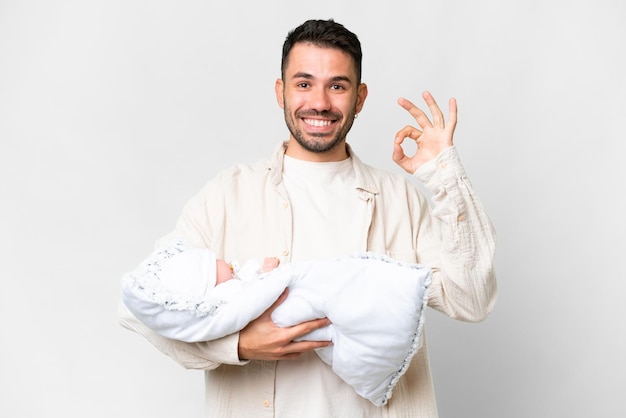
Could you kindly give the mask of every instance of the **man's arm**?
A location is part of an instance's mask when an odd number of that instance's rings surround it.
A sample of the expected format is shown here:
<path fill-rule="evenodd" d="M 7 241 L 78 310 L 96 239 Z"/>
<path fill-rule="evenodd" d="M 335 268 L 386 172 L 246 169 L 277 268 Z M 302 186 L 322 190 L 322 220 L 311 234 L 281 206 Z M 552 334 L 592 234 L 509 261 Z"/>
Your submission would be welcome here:
<path fill-rule="evenodd" d="M 445 150 L 434 160 L 421 167 L 414 175 L 432 192 L 434 205 L 431 212 L 435 234 L 433 239 L 438 239 L 439 254 L 433 254 L 433 280 L 429 294 L 429 305 L 453 318 L 473 322 L 483 321 L 492 310 L 496 300 L 497 286 L 494 265 L 496 236 L 495 231 L 468 179 L 459 160 L 455 146 Z"/>
<path fill-rule="evenodd" d="M 406 99 L 400 99 L 399 104 L 415 118 L 421 129 L 410 126 L 403 128 L 396 136 L 394 147 L 393 160 L 406 171 L 416 176 L 433 194 L 432 218 L 416 239 L 419 260 L 433 269 L 433 280 L 429 294 L 429 305 L 453 318 L 473 322 L 484 320 L 493 308 L 498 293 L 494 269 L 495 245 L 495 231 L 467 177 L 453 145 L 453 135 L 457 119 L 457 106 L 455 100 L 451 98 L 449 119 L 446 124 L 442 113 L 430 93 L 426 92 L 423 96 L 433 116 L 432 123 L 424 112 Z M 418 148 L 414 156 L 406 156 L 400 146 L 407 137 L 416 141 Z M 438 254 L 419 254 L 419 248 L 439 248 Z"/>
<path fill-rule="evenodd" d="M 119 303 L 118 316 L 120 324 L 125 328 L 141 335 L 162 352 L 170 357 L 187 369 L 202 369 L 209 370 L 217 368 L 221 364 L 243 365 L 248 362 L 242 361 L 237 357 L 238 334 L 230 335 L 220 339 L 206 342 L 188 343 L 174 340 L 161 336 L 153 331 L 133 316 L 123 303 Z"/>
<path fill-rule="evenodd" d="M 239 358 L 269 360 L 295 358 L 304 352 L 328 345 L 327 341 L 321 342 L 293 343 L 292 340 L 329 324 L 324 320 L 312 321 L 289 328 L 280 328 L 271 322 L 271 313 L 275 306 L 270 307 L 266 312 L 242 330 L 241 342 L 239 332 L 209 342 L 183 342 L 167 338 L 156 333 L 135 317 L 124 305 L 120 302 L 119 321 L 122 326 L 143 336 L 158 349 L 186 368 L 199 369 L 214 369 L 221 364 L 242 365 L 248 362 Z M 174 231 L 159 241 L 156 247 L 163 247 L 175 237 L 182 238 L 193 246 L 201 248 L 211 248 L 211 241 L 215 228 L 219 228 L 219 224 L 212 225 L 210 219 L 224 219 L 225 213 L 221 212 L 225 206 L 222 202 L 224 188 L 220 180 L 216 179 L 208 184 L 203 191 L 190 200 L 185 207 Z M 211 213 L 207 213 L 207 208 L 211 208 Z"/>
<path fill-rule="evenodd" d="M 286 291 L 269 310 L 252 322 L 240 332 L 212 341 L 189 343 L 170 339 L 157 334 L 132 315 L 123 303 L 119 304 L 118 314 L 120 324 L 124 327 L 143 336 L 159 350 L 187 369 L 202 369 L 211 370 L 217 368 L 221 364 L 244 365 L 250 360 L 278 360 L 295 359 L 305 352 L 330 345 L 331 341 L 308 341 L 294 342 L 293 340 L 317 329 L 329 325 L 330 321 L 326 319 L 320 319 L 306 322 L 292 327 L 282 328 L 275 325 L 271 319 L 271 312 L 288 296 Z"/>

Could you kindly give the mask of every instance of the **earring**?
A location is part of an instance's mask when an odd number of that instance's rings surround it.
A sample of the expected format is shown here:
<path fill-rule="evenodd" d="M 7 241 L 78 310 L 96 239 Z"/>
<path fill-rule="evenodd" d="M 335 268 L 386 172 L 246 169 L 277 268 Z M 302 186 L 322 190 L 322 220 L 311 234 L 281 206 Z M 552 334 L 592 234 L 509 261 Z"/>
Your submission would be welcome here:
<path fill-rule="evenodd" d="M 354 118 L 355 119 L 359 118 L 358 117 L 358 113 L 355 113 Z"/>

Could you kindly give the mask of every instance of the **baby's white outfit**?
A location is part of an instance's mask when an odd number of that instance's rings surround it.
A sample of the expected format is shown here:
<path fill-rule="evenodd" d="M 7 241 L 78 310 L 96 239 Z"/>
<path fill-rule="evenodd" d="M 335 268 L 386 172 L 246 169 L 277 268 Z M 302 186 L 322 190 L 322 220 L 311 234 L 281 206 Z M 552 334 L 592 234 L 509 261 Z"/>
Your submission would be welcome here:
<path fill-rule="evenodd" d="M 304 336 L 300 340 L 333 341 L 333 345 L 316 350 L 321 359 L 333 368 L 335 373 L 354 388 L 356 392 L 378 406 L 385 405 L 391 396 L 393 388 L 420 347 L 427 295 L 432 273 L 428 268 L 419 264 L 406 263 L 373 253 L 356 254 L 335 259 L 283 264 L 270 272 L 260 274 L 261 261 L 252 259 L 236 270 L 236 278 L 215 286 L 215 255 L 207 249 L 193 248 L 179 240 L 170 246 L 156 250 L 134 271 L 126 274 L 122 280 L 122 301 L 136 317 L 156 332 L 168 338 L 190 342 L 214 340 L 239 331 L 269 308 L 288 286 L 290 291 L 287 299 L 273 311 L 272 318 L 278 326 L 287 327 L 318 318 L 328 317 L 332 324 Z"/>

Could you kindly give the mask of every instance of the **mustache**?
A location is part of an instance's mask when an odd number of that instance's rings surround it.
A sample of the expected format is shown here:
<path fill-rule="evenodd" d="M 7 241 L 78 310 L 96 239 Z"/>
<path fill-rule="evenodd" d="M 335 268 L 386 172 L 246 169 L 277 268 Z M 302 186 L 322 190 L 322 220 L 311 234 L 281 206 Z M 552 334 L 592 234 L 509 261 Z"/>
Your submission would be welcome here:
<path fill-rule="evenodd" d="M 299 118 L 318 117 L 323 117 L 321 118 L 336 120 L 341 119 L 342 115 L 341 113 L 329 111 L 324 111 L 308 110 L 300 111 L 296 112 L 295 116 Z"/>

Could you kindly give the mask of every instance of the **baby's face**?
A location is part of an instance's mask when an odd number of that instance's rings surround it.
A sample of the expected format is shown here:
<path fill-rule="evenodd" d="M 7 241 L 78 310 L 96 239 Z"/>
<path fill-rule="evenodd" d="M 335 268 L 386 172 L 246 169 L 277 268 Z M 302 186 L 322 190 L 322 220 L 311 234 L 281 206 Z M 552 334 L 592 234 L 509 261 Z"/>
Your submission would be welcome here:
<path fill-rule="evenodd" d="M 219 259 L 216 262 L 216 285 L 220 284 L 233 278 L 233 272 L 229 264 L 223 260 Z"/>

